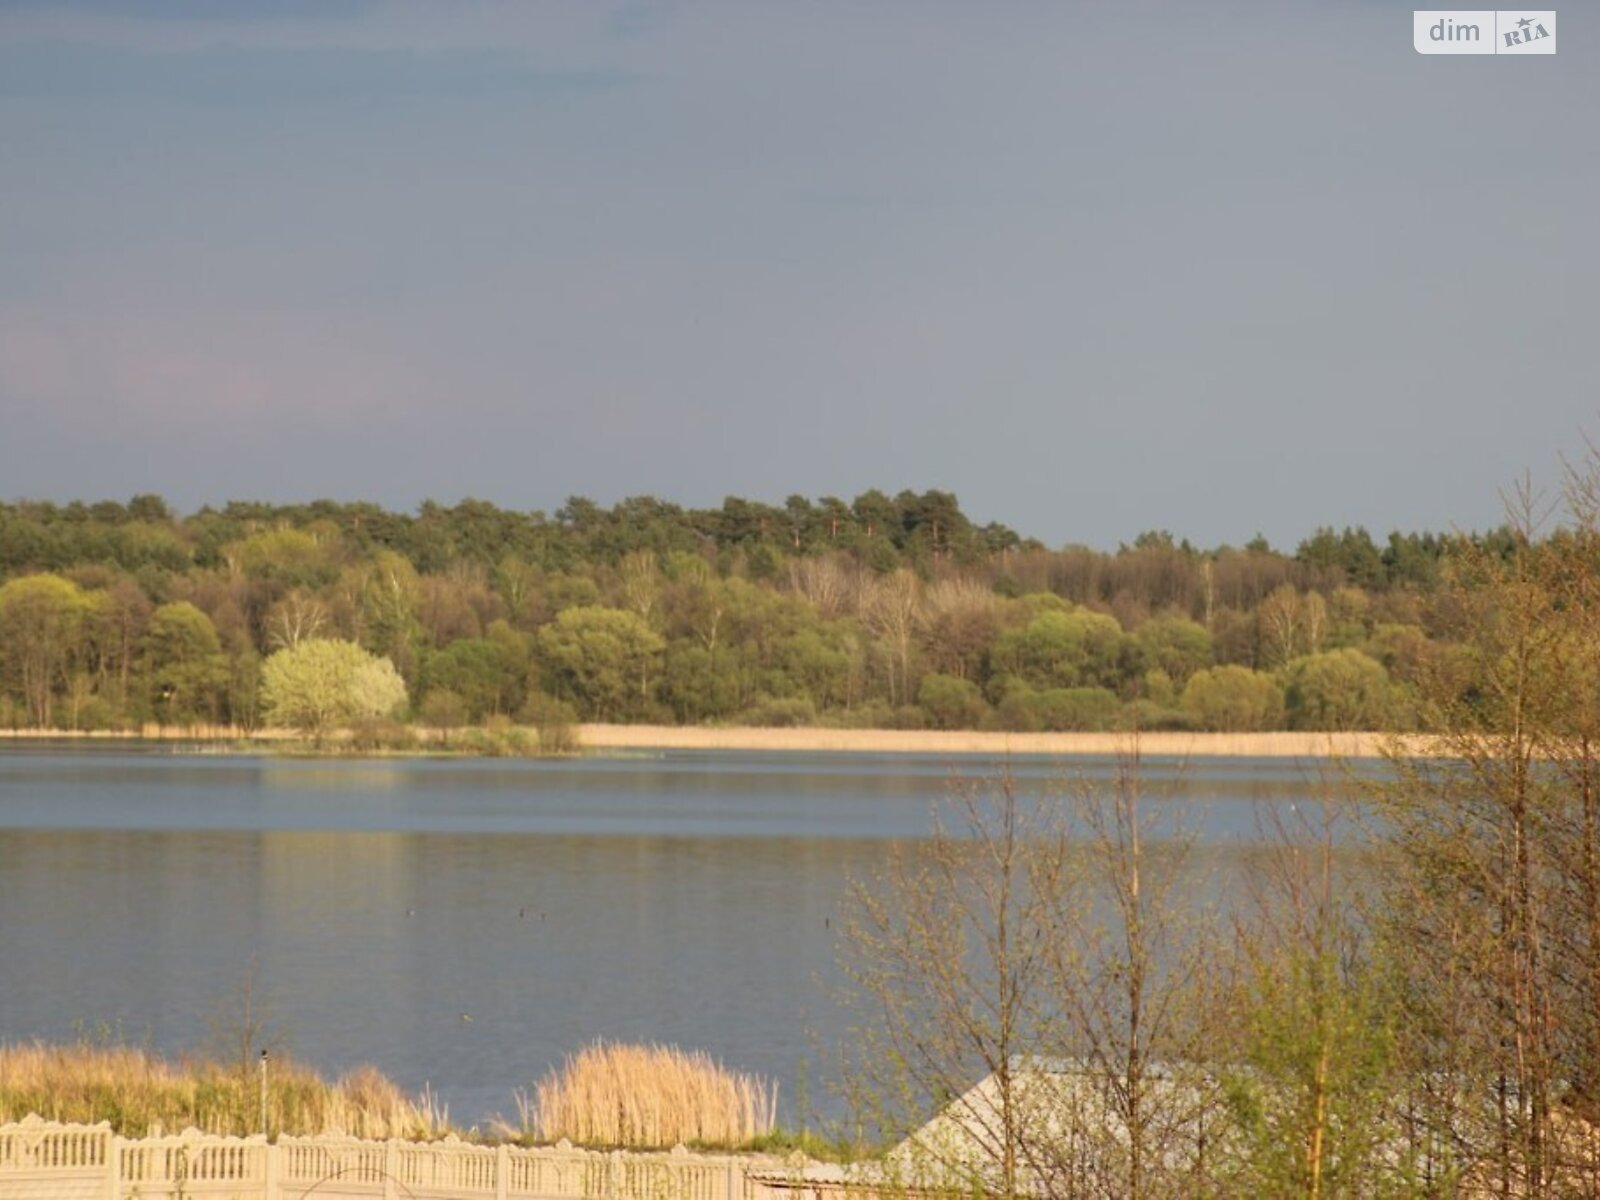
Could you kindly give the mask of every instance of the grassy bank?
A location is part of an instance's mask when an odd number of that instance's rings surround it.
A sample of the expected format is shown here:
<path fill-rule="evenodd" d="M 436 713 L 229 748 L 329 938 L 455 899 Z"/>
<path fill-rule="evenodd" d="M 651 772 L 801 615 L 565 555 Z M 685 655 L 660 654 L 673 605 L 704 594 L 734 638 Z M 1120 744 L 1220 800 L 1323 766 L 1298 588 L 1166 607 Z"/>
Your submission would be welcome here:
<path fill-rule="evenodd" d="M 49 1045 L 34 1043 L 0 1046 L 0 1123 L 17 1121 L 31 1113 L 53 1121 L 91 1124 L 106 1120 L 119 1135 L 142 1136 L 157 1126 L 172 1134 L 190 1126 L 214 1134 L 242 1136 L 261 1132 L 260 1077 L 254 1064 L 225 1064 L 209 1059 L 166 1060 L 141 1048 L 87 1044 Z M 450 1132 L 447 1113 L 428 1096 L 410 1097 L 378 1070 L 363 1066 L 331 1082 L 308 1067 L 281 1057 L 269 1061 L 267 1119 L 270 1132 L 296 1135 L 341 1134 L 365 1138 L 432 1139 Z"/>
<path fill-rule="evenodd" d="M 577 727 L 575 741 L 579 752 L 598 753 L 658 749 L 805 752 L 1088 756 L 1112 756 L 1129 748 L 1129 735 L 1113 733 L 1021 733 L 962 731 L 584 724 Z M 440 731 L 410 727 L 404 740 L 388 746 L 367 745 L 344 734 L 318 743 L 289 730 L 245 730 L 231 726 L 149 727 L 127 732 L 0 729 L 0 745 L 55 740 L 81 741 L 87 744 L 128 740 L 165 744 L 202 744 L 214 751 L 351 754 L 372 753 L 478 756 L 521 753 L 538 740 L 508 738 L 505 731 Z M 1186 757 L 1323 758 L 1331 753 L 1344 758 L 1376 758 L 1392 735 L 1374 732 L 1277 732 L 1249 733 L 1151 732 L 1139 736 L 1139 749 L 1146 755 Z M 1419 739 L 1411 737 L 1411 748 L 1419 750 Z"/>

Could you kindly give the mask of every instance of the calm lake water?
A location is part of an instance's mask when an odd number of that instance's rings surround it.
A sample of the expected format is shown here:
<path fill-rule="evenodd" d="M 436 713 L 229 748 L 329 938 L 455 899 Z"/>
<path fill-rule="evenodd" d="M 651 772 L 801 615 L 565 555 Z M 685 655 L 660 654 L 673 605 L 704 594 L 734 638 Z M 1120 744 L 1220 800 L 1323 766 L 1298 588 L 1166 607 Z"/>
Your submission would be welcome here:
<path fill-rule="evenodd" d="M 412 1091 L 429 1083 L 460 1123 L 514 1111 L 513 1093 L 594 1037 L 679 1043 L 778 1078 L 790 1104 L 800 1075 L 816 1079 L 837 1035 L 835 933 L 848 882 L 872 878 L 896 842 L 914 845 L 929 834 L 932 812 L 955 776 L 991 773 L 999 764 L 979 757 L 684 753 L 564 761 L 316 760 L 9 748 L 0 752 L 0 1040 L 65 1039 L 106 1026 L 167 1052 L 202 1047 L 256 963 L 257 989 L 293 1053 L 330 1073 L 371 1061 Z M 1180 808 L 1212 854 L 1227 857 L 1258 838 L 1262 811 L 1311 799 L 1317 786 L 1292 762 L 1228 759 L 1144 764 L 1154 803 Z M 1063 779 L 1060 762 L 1018 759 L 1011 766 L 1031 787 Z M 1110 762 L 1074 761 L 1071 773 L 1109 779 Z"/>

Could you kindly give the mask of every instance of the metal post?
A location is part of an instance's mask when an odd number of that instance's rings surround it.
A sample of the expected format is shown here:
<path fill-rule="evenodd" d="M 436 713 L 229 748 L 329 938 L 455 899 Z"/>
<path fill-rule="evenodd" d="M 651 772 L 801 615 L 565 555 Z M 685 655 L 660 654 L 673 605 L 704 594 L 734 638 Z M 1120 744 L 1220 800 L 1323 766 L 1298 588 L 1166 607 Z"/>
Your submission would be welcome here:
<path fill-rule="evenodd" d="M 262 1137 L 268 1136 L 268 1052 L 264 1047 L 260 1054 L 260 1124 Z"/>

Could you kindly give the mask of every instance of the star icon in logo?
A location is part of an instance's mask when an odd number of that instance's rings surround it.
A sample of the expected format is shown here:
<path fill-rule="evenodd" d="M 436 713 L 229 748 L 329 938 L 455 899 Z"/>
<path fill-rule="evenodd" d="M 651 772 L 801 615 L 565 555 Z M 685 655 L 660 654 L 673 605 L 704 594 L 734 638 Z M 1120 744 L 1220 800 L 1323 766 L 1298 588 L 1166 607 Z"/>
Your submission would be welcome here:
<path fill-rule="evenodd" d="M 1524 17 L 1518 21 L 1518 26 L 1525 30 L 1534 22 L 1530 18 Z"/>

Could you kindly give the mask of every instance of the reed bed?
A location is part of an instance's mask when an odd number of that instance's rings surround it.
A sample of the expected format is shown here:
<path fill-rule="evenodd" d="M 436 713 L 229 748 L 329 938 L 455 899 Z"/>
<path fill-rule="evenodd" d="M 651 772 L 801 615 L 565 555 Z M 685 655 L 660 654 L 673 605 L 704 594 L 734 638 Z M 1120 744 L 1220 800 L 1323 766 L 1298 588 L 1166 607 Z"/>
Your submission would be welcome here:
<path fill-rule="evenodd" d="M 544 1142 L 566 1138 L 580 1145 L 653 1149 L 677 1145 L 736 1147 L 772 1133 L 776 1125 L 777 1085 L 757 1075 L 730 1071 L 702 1051 L 686 1052 L 674 1046 L 595 1043 L 573 1056 L 537 1084 L 532 1109 L 523 1113 Z"/>
<path fill-rule="evenodd" d="M 108 1121 L 117 1134 L 139 1137 L 158 1127 L 172 1134 L 190 1126 L 219 1136 L 261 1133 L 260 1080 L 253 1066 L 187 1058 L 172 1062 L 137 1047 L 33 1043 L 0 1046 L 0 1123 L 19 1120 L 31 1113 L 53 1121 L 85 1123 Z M 330 1083 L 312 1069 L 281 1056 L 269 1062 L 267 1115 L 270 1132 L 296 1135 L 341 1134 L 365 1138 L 432 1139 L 451 1131 L 447 1112 L 428 1094 L 410 1098 L 375 1068 L 361 1067 Z"/>
<path fill-rule="evenodd" d="M 1105 757 L 1126 753 L 1134 743 L 1130 733 L 1014 733 L 991 731 L 894 730 L 804 727 L 769 728 L 586 724 L 579 728 L 585 750 L 668 749 L 815 752 L 1032 754 Z M 1275 732 L 1245 733 L 1179 732 L 1142 732 L 1136 741 L 1142 755 L 1188 758 L 1250 757 L 1318 760 L 1332 754 L 1349 758 L 1379 758 L 1393 735 L 1371 732 Z M 1409 754 L 1433 754 L 1435 744 L 1425 737 L 1412 735 L 1399 738 Z"/>

